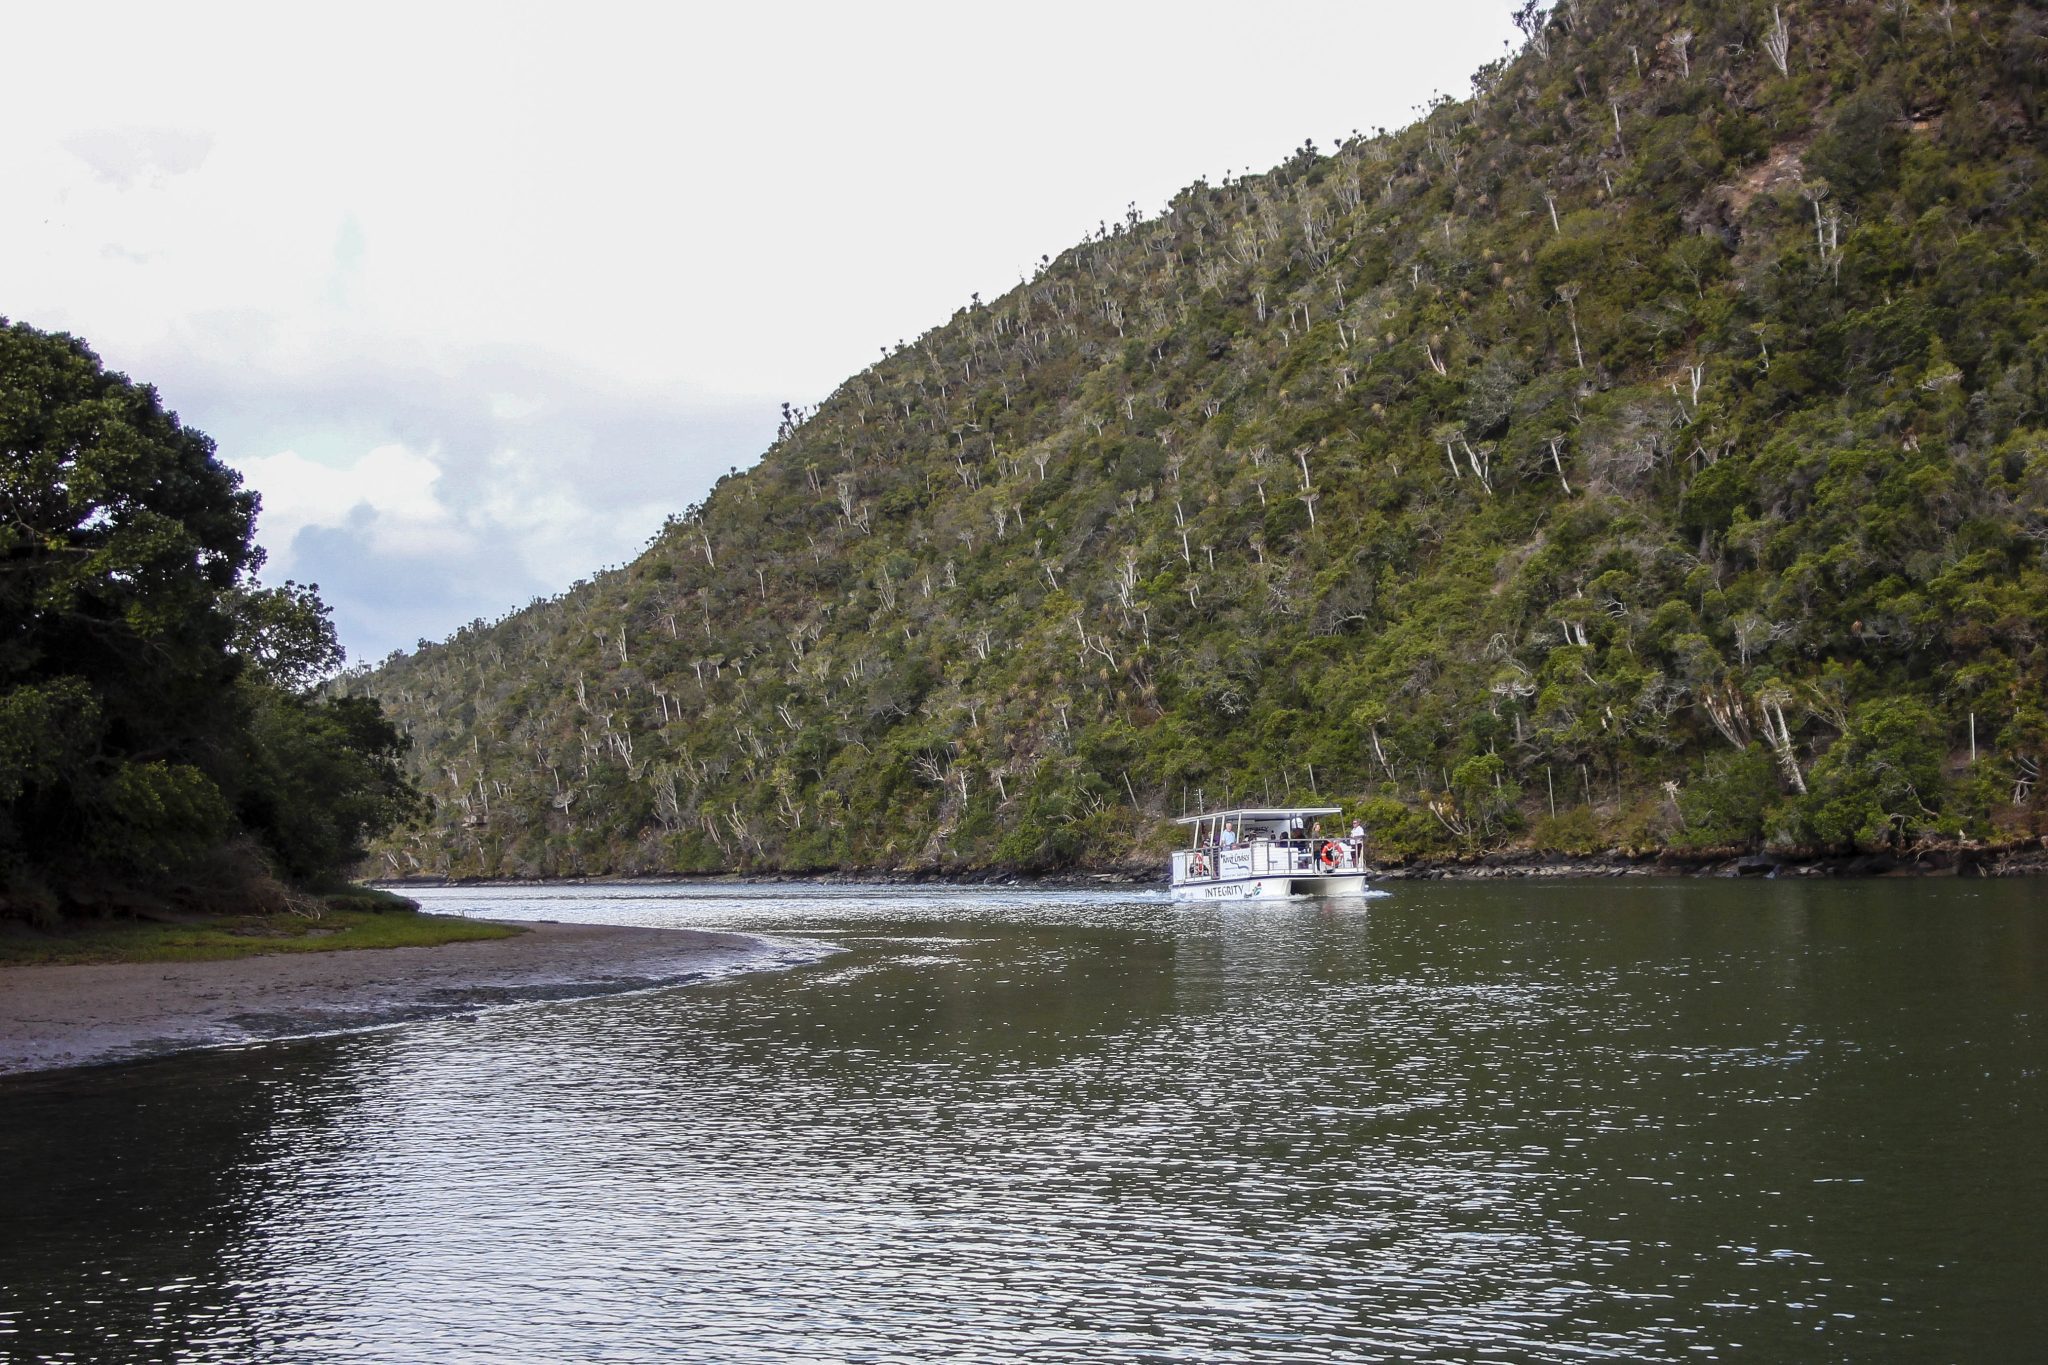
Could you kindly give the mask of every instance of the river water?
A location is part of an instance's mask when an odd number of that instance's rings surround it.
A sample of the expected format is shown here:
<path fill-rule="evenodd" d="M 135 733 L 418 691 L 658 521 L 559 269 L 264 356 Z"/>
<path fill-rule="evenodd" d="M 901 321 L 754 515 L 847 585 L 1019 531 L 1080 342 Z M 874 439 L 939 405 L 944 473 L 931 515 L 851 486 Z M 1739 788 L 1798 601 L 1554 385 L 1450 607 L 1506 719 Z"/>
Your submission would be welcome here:
<path fill-rule="evenodd" d="M 20 1080 L 0 1090 L 0 1352 L 28 1360 L 631 1361 L 2033 1360 L 2048 1345 L 2048 885 L 2024 882 L 1602 882 L 1409 884 L 1370 902 L 1178 907 L 1157 894 L 798 887 L 466 889 L 427 893 L 430 909 L 509 917 L 714 927 L 829 943 L 843 950 L 810 966 L 689 987 Z"/>

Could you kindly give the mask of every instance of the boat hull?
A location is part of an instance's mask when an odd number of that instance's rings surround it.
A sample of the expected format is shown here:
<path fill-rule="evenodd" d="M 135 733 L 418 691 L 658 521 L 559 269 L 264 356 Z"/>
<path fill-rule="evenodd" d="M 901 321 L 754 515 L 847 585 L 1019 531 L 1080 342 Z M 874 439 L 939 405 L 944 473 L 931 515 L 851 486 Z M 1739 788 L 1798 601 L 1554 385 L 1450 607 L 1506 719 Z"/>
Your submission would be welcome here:
<path fill-rule="evenodd" d="M 1213 880 L 1198 880 L 1174 883 L 1171 893 L 1178 899 L 1218 901 L 1286 899 L 1301 897 L 1334 897 L 1363 895 L 1366 889 L 1366 877 L 1361 873 L 1341 875 L 1276 875 Z"/>

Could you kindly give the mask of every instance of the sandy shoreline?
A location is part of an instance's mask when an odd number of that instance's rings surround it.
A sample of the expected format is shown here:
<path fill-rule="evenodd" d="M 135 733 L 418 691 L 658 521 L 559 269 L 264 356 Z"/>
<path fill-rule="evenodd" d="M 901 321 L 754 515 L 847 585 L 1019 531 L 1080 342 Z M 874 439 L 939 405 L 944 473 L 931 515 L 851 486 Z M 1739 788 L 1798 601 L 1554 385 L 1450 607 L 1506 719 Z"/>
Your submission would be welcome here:
<path fill-rule="evenodd" d="M 811 952 L 744 935 L 687 930 L 539 922 L 512 938 L 436 946 L 285 954 L 193 963 L 0 966 L 0 1076 L 147 1057 L 175 1051 L 428 1019 L 523 1001 L 582 998 L 684 983 L 711 975 L 809 960 Z"/>

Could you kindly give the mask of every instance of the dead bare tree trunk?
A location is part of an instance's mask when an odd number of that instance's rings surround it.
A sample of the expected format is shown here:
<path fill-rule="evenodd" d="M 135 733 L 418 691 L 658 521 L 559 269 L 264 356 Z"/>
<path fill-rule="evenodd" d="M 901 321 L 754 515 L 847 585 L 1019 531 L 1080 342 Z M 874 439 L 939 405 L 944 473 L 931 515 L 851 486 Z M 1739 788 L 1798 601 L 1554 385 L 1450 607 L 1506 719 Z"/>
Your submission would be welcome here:
<path fill-rule="evenodd" d="M 1580 286 L 1574 283 L 1557 287 L 1557 296 L 1567 305 L 1569 321 L 1573 339 L 1577 368 L 1584 371 L 1585 365 L 1580 334 L 1576 320 L 1575 301 L 1580 293 Z"/>
<path fill-rule="evenodd" d="M 1772 24 L 1763 37 L 1763 44 L 1769 57 L 1781 75 L 1789 74 L 1789 30 L 1778 7 L 1774 4 L 1772 12 Z"/>
<path fill-rule="evenodd" d="M 1762 715 L 1765 737 L 1771 745 L 1788 780 L 1799 794 L 1807 794 L 1807 788 L 1794 751 L 1788 725 L 1781 706 L 1786 694 L 1773 688 L 1758 697 L 1758 708 Z"/>

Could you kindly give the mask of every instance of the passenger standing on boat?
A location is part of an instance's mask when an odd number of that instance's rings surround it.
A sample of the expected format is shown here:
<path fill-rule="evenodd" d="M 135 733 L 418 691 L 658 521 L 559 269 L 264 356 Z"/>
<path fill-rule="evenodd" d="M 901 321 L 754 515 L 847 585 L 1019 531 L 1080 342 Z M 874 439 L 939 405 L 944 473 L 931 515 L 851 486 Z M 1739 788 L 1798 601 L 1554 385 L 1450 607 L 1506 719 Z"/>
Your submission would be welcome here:
<path fill-rule="evenodd" d="M 1226 850 L 1234 847 L 1237 841 L 1237 835 L 1234 827 L 1226 824 L 1220 836 L 1220 846 Z"/>
<path fill-rule="evenodd" d="M 1361 820 L 1354 819 L 1350 832 L 1350 840 L 1352 847 L 1352 858 L 1354 866 L 1364 867 L 1366 831 Z"/>

